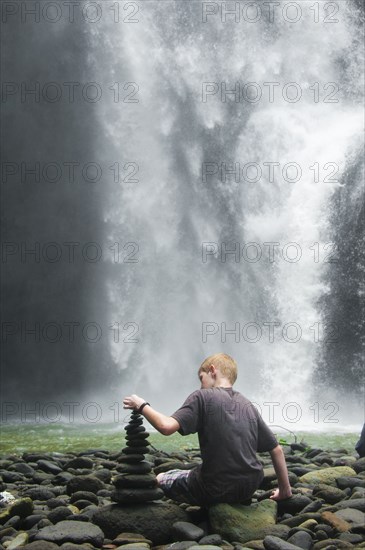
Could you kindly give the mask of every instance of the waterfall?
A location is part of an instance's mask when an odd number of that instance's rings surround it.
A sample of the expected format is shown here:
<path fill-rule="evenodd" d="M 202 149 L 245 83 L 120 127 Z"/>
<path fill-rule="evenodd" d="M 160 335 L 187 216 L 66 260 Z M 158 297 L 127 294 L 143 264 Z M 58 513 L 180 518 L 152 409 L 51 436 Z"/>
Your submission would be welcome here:
<path fill-rule="evenodd" d="M 354 181 L 347 177 L 361 152 L 362 77 L 360 11 L 355 2 L 234 2 L 166 1 L 124 2 L 117 15 L 114 9 L 90 30 L 90 61 L 100 82 L 109 83 L 111 93 L 96 106 L 99 123 L 98 150 L 104 164 L 113 167 L 105 178 L 105 222 L 113 260 L 109 259 L 107 286 L 115 337 L 111 343 L 112 358 L 120 374 L 120 391 L 135 391 L 171 413 L 188 393 L 198 387 L 197 368 L 206 356 L 222 350 L 234 356 L 239 366 L 237 388 L 257 403 L 279 402 L 280 421 L 293 420 L 299 412 L 291 402 L 298 404 L 303 421 L 323 413 L 327 400 L 337 402 L 340 387 L 313 408 L 313 378 L 325 345 L 346 338 L 322 307 L 332 288 L 328 276 L 340 258 L 332 227 L 341 223 L 334 210 L 338 193 L 350 193 Z M 116 182 L 116 162 L 120 171 Z"/>

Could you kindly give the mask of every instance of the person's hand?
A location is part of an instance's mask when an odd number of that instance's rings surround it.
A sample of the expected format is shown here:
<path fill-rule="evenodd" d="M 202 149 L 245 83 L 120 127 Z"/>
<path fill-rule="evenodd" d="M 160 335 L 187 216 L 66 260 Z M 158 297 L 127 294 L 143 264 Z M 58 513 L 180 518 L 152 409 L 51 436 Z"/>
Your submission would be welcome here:
<path fill-rule="evenodd" d="M 132 395 L 124 398 L 123 401 L 123 408 L 126 409 L 132 409 L 137 410 L 145 401 L 144 399 L 134 394 Z"/>
<path fill-rule="evenodd" d="M 284 500 L 289 498 L 292 496 L 292 492 L 290 487 L 285 490 L 275 489 L 270 497 L 270 499 L 277 501 Z"/>

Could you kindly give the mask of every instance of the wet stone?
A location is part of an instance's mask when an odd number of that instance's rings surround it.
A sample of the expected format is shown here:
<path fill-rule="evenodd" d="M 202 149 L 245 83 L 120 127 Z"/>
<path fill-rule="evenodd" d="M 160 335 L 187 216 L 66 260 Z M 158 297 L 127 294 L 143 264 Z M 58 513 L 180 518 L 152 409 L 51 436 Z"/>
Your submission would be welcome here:
<path fill-rule="evenodd" d="M 94 504 L 98 505 L 98 497 L 93 493 L 86 491 L 78 491 L 74 493 L 73 494 L 70 499 L 70 503 L 72 504 L 79 500 L 87 500 Z"/>
<path fill-rule="evenodd" d="M 149 473 L 152 471 L 152 464 L 146 461 L 143 461 L 137 464 L 131 464 L 125 463 L 118 466 L 117 470 L 122 473 L 140 474 L 144 474 Z"/>
<path fill-rule="evenodd" d="M 114 540 L 113 538 L 113 544 L 118 545 L 124 545 L 130 543 L 145 543 L 149 545 L 153 545 L 151 540 L 145 538 L 143 534 L 135 533 L 123 532 L 118 535 Z"/>
<path fill-rule="evenodd" d="M 125 447 L 122 452 L 122 453 L 127 454 L 135 454 L 137 449 L 136 447 Z M 142 451 L 148 452 L 148 451 L 147 447 L 140 447 L 142 448 L 138 448 L 139 452 L 144 452 Z"/>
<path fill-rule="evenodd" d="M 117 489 L 112 492 L 111 498 L 115 501 L 124 504 L 132 503 L 147 502 L 161 499 L 164 495 L 163 491 L 157 488 L 153 489 L 135 488 L 131 488 L 127 489 Z"/>
<path fill-rule="evenodd" d="M 120 488 L 128 488 L 132 487 L 141 488 L 153 488 L 157 486 L 157 481 L 155 475 L 146 475 L 124 474 L 115 477 L 113 481 L 115 487 Z"/>
<path fill-rule="evenodd" d="M 128 435 L 137 433 L 142 432 L 146 431 L 145 430 L 144 426 L 138 425 L 136 426 L 126 427 L 125 429 Z"/>
<path fill-rule="evenodd" d="M 136 454 L 124 455 L 126 454 L 119 456 L 118 461 L 119 463 L 123 463 L 126 462 L 131 464 L 136 463 L 142 462 L 144 459 L 145 458 L 143 454 Z"/>
<path fill-rule="evenodd" d="M 138 438 L 141 439 L 146 439 L 150 436 L 149 432 L 145 432 L 141 431 L 135 434 L 131 433 L 127 434 L 125 438 L 128 442 L 130 440 L 134 440 Z"/>
<path fill-rule="evenodd" d="M 205 534 L 203 530 L 199 527 L 189 522 L 178 521 L 173 524 L 172 529 L 172 535 L 176 541 L 183 540 L 188 540 L 197 541 L 202 538 Z"/>
<path fill-rule="evenodd" d="M 135 428 L 139 428 L 139 427 L 143 426 L 143 421 L 142 419 L 139 421 L 133 421 L 125 428 L 127 432 L 133 432 Z"/>
<path fill-rule="evenodd" d="M 144 447 L 148 448 L 149 445 L 150 447 L 150 443 L 144 439 L 141 440 L 138 438 L 130 440 L 127 441 L 127 446 L 130 447 Z"/>
<path fill-rule="evenodd" d="M 155 475 L 150 473 L 152 470 L 152 464 L 144 460 L 144 454 L 149 452 L 149 446 L 148 435 L 143 425 L 143 417 L 138 413 L 133 411 L 130 422 L 125 428 L 128 439 L 126 445 L 122 450 L 122 455 L 117 459 L 120 464 L 116 469 L 123 475 L 118 475 L 113 478 L 113 482 L 115 489 L 111 495 L 111 499 L 121 504 L 136 503 L 143 503 L 161 499 L 164 495 L 163 491 L 157 487 L 157 481 Z"/>

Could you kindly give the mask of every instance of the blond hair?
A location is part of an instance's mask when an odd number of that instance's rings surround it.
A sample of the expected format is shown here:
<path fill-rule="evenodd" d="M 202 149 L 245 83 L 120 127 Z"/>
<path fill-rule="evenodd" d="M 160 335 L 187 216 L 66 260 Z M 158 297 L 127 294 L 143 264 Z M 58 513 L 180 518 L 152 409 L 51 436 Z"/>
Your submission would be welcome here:
<path fill-rule="evenodd" d="M 222 353 L 217 353 L 206 358 L 201 365 L 198 372 L 198 376 L 202 371 L 209 372 L 209 366 L 213 365 L 220 370 L 221 374 L 229 380 L 232 385 L 233 385 L 237 378 L 237 365 L 234 359 L 230 356 L 226 354 Z"/>

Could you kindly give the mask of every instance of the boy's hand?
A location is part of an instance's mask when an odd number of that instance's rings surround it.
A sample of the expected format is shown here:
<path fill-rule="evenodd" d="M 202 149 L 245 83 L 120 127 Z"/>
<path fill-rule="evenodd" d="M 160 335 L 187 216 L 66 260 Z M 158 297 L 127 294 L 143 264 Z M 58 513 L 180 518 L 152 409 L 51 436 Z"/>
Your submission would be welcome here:
<path fill-rule="evenodd" d="M 138 410 L 139 408 L 145 401 L 144 399 L 134 394 L 132 395 L 124 398 L 123 401 L 123 408 L 126 409 L 131 409 Z"/>
<path fill-rule="evenodd" d="M 275 489 L 270 497 L 270 499 L 277 501 L 282 500 L 284 500 L 289 498 L 292 496 L 292 492 L 290 487 L 284 491 L 280 491 L 280 489 Z"/>

